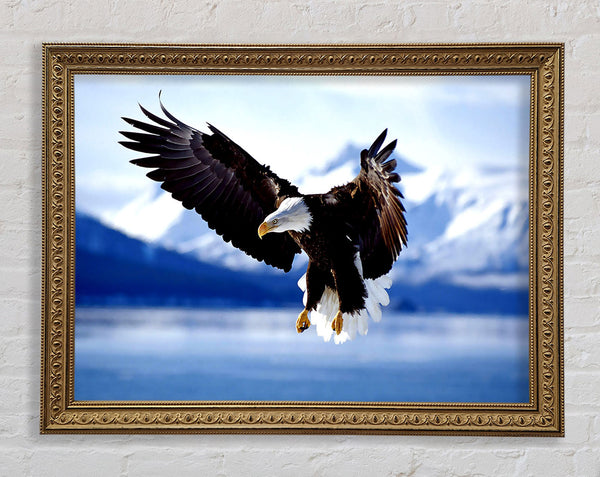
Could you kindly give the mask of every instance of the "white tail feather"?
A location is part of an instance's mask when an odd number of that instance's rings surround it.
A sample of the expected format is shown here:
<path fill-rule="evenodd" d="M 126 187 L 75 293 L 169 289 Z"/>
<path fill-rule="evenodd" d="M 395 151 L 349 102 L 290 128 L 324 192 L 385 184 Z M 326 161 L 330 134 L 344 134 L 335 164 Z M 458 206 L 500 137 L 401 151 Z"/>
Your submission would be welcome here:
<path fill-rule="evenodd" d="M 390 276 L 388 275 L 384 275 L 374 280 L 380 285 L 380 286 L 386 289 L 387 289 L 391 288 L 392 284 L 392 280 Z"/>
<path fill-rule="evenodd" d="M 356 336 L 356 334 L 358 329 L 358 325 L 357 323 L 358 319 L 355 315 L 351 315 L 346 319 L 344 320 L 344 324 L 343 328 L 347 332 L 348 336 L 348 339 L 353 340 Z"/>
<path fill-rule="evenodd" d="M 381 309 L 379 305 L 373 298 L 369 296 L 365 302 L 368 313 L 374 322 L 379 322 L 382 317 L 382 313 Z"/>
<path fill-rule="evenodd" d="M 378 284 L 376 280 L 366 279 L 365 283 L 367 290 L 368 296 L 374 298 L 375 302 L 379 303 L 384 306 L 387 306 L 389 303 L 389 296 L 384 288 Z"/>
<path fill-rule="evenodd" d="M 317 335 L 322 337 L 328 343 L 333 335 L 335 344 L 340 344 L 348 340 L 353 340 L 357 334 L 366 335 L 368 331 L 368 321 L 369 317 L 375 322 L 379 322 L 382 317 L 381 306 L 387 306 L 390 301 L 386 289 L 391 288 L 392 280 L 388 275 L 373 279 L 364 280 L 367 295 L 364 308 L 352 314 L 344 313 L 342 330 L 339 335 L 335 334 L 332 328 L 332 323 L 339 309 L 339 300 L 337 295 L 331 288 L 326 287 L 317 308 L 309 313 L 311 324 L 316 327 Z M 306 307 L 307 296 L 306 273 L 298 281 L 299 288 L 304 292 L 303 301 Z M 355 264 L 362 278 L 362 264 L 357 252 L 355 259 Z"/>
<path fill-rule="evenodd" d="M 363 335 L 363 336 L 367 334 L 368 330 L 368 316 L 365 310 L 366 309 L 361 309 L 357 317 L 358 330 L 359 334 Z"/>
<path fill-rule="evenodd" d="M 302 292 L 306 292 L 307 288 L 306 283 L 306 272 L 305 274 L 301 276 L 297 283 L 298 287 L 300 288 Z"/>

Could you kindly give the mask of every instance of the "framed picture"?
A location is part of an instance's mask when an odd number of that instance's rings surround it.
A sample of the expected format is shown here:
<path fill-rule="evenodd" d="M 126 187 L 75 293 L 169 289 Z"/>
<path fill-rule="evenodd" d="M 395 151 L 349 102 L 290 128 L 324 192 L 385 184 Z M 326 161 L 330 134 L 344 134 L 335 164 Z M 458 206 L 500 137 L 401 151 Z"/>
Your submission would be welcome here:
<path fill-rule="evenodd" d="M 562 284 L 563 45 L 551 44 L 254 46 L 46 44 L 43 48 L 43 208 L 41 432 L 282 433 L 400 433 L 564 436 Z"/>

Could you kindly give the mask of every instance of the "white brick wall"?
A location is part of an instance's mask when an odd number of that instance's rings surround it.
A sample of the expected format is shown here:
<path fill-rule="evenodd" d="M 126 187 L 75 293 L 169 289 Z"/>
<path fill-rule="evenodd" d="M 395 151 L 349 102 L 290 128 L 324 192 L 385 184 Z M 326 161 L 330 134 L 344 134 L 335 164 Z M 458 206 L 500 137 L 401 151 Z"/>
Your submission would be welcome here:
<path fill-rule="evenodd" d="M 0 476 L 61 476 L 250 475 L 515 476 L 600 476 L 600 269 L 600 107 L 600 5 L 597 0 L 561 1 L 533 0 L 469 1 L 297 0 L 173 0 L 97 1 L 3 0 L 0 4 L 0 295 Z M 42 41 L 235 43 L 335 43 L 555 41 L 566 43 L 565 179 L 565 293 L 566 435 L 565 439 L 385 436 L 42 436 L 38 435 L 40 255 L 41 45 Z"/>

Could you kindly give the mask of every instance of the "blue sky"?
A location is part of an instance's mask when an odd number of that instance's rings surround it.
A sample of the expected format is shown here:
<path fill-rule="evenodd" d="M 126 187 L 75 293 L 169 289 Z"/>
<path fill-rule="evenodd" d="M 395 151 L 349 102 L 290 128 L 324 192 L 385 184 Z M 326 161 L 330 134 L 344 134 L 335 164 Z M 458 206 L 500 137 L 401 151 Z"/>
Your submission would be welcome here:
<path fill-rule="evenodd" d="M 76 208 L 98 216 L 118 210 L 154 186 L 145 176 L 146 171 L 130 164 L 128 160 L 141 156 L 117 144 L 122 138 L 117 131 L 132 128 L 120 118 L 124 116 L 143 119 L 138 103 L 155 113 L 159 113 L 158 92 L 162 89 L 162 100 L 169 111 L 188 124 L 202 130 L 209 121 L 238 143 L 259 161 L 270 165 L 276 173 L 293 181 L 320 164 L 335 157 L 349 142 L 367 148 L 383 129 L 388 128 L 388 139 L 398 138 L 397 150 L 404 158 L 429 170 L 465 168 L 517 168 L 526 171 L 528 166 L 529 98 L 530 78 L 522 75 L 474 76 L 179 76 L 141 75 L 75 75 Z"/>

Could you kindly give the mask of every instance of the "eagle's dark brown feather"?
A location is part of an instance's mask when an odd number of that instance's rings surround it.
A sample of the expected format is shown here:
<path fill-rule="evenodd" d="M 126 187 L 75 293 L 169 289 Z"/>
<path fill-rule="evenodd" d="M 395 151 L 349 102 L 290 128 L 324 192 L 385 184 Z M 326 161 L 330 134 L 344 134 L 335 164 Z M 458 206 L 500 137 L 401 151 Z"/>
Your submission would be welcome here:
<path fill-rule="evenodd" d="M 203 133 L 180 121 L 167 111 L 161 103 L 161 107 L 168 120 L 157 116 L 140 107 L 145 116 L 155 124 L 127 118 L 122 119 L 142 132 L 121 131 L 128 140 L 120 143 L 127 148 L 150 155 L 132 160 L 132 164 L 153 169 L 146 175 L 151 179 L 162 183 L 160 187 L 169 192 L 187 208 L 196 210 L 219 235 L 256 259 L 286 271 L 290 270 L 294 256 L 301 251 L 289 234 L 271 234 L 260 240 L 257 234 L 257 230 L 264 217 L 274 211 L 283 198 L 300 195 L 296 187 L 253 159 L 250 155 L 212 125 L 207 126 L 212 134 Z"/>
<path fill-rule="evenodd" d="M 373 279 L 388 273 L 403 247 L 407 245 L 407 226 L 404 214 L 405 210 L 400 200 L 403 196 L 395 186 L 400 179 L 399 175 L 393 172 L 396 165 L 396 160 L 386 161 L 396 147 L 396 141 L 392 141 L 383 150 L 378 151 L 385 139 L 388 130 L 384 130 L 369 149 L 361 151 L 361 170 L 355 179 L 346 185 L 332 189 L 330 193 L 339 198 L 337 203 L 344 203 L 344 212 L 347 216 L 347 220 L 353 231 L 353 238 L 357 242 L 363 267 L 363 277 Z"/>

